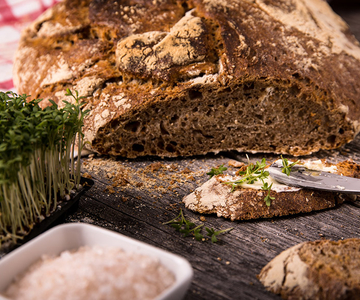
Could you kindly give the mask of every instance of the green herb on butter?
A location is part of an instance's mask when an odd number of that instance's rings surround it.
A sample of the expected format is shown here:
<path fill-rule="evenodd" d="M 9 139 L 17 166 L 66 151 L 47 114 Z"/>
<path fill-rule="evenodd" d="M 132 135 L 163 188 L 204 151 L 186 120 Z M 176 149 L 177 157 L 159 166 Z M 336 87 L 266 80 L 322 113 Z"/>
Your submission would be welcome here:
<path fill-rule="evenodd" d="M 226 184 L 231 185 L 231 193 L 239 186 L 243 184 L 253 184 L 257 181 L 261 181 L 263 185 L 262 185 L 261 189 L 268 192 L 264 199 L 267 206 L 270 206 L 272 200 L 276 199 L 270 196 L 270 192 L 272 184 L 268 185 L 265 181 L 269 176 L 269 172 L 265 170 L 267 163 L 265 157 L 259 163 L 258 161 L 254 164 L 250 162 L 248 166 L 244 172 L 243 170 L 237 173 L 243 177 L 235 181 L 229 181 L 223 183 Z"/>
<path fill-rule="evenodd" d="M 282 169 L 282 173 L 284 173 L 288 176 L 289 176 L 291 172 L 291 168 L 298 163 L 299 163 L 299 160 L 295 162 L 292 162 L 290 165 L 288 159 L 284 158 L 283 157 L 281 154 L 282 163 L 283 167 Z"/>

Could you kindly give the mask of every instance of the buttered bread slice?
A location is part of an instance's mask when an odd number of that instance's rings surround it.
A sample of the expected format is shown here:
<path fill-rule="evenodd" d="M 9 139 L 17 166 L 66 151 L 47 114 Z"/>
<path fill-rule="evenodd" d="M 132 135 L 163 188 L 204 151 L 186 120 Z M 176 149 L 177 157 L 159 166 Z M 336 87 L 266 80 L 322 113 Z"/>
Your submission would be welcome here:
<path fill-rule="evenodd" d="M 251 173 L 249 176 L 249 165 L 243 167 L 235 176 L 222 174 L 213 177 L 184 198 L 185 207 L 191 210 L 206 214 L 215 213 L 220 217 L 228 218 L 232 220 L 245 220 L 263 218 L 268 218 L 303 213 L 331 208 L 343 203 L 346 198 L 336 193 L 311 190 L 291 187 L 278 183 L 267 174 L 259 178 L 261 172 L 266 172 L 266 164 L 258 169 L 257 179 L 251 182 Z M 318 160 L 316 161 L 298 162 L 314 169 L 330 171 L 335 173 L 353 177 L 360 178 L 360 166 L 350 161 L 342 162 L 335 165 Z M 241 180 L 248 175 L 250 180 Z M 255 167 L 259 163 L 251 165 Z"/>

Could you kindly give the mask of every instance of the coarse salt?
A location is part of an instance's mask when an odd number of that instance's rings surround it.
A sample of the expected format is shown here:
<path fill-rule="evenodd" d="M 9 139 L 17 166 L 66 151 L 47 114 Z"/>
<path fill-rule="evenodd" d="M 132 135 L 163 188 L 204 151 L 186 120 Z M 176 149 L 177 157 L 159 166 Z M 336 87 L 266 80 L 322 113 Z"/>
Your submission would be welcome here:
<path fill-rule="evenodd" d="M 100 300 L 142 299 L 140 300 L 153 299 L 175 282 L 174 275 L 160 263 L 159 259 L 135 253 L 127 252 L 115 247 L 85 246 L 73 251 L 64 251 L 57 257 L 44 256 L 9 286 L 4 296 L 14 300 L 28 300 L 39 299 L 56 300 L 60 299 L 75 300 Z"/>

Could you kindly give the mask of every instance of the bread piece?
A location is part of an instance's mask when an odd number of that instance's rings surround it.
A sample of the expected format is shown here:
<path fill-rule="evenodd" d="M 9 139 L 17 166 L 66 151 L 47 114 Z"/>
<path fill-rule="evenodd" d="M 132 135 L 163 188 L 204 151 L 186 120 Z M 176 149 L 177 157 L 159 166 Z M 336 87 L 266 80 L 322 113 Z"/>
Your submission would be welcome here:
<path fill-rule="evenodd" d="M 358 43 L 340 17 L 322 0 L 158 0 L 148 1 L 117 0 L 67 0 L 50 9 L 23 32 L 17 53 L 14 68 L 14 81 L 19 92 L 46 99 L 51 98 L 60 103 L 65 97 L 65 88 L 77 89 L 86 99 L 91 112 L 85 120 L 84 132 L 91 148 L 99 153 L 135 157 L 147 155 L 170 156 L 196 155 L 224 150 L 255 151 L 301 155 L 324 149 L 336 148 L 352 140 L 359 130 L 360 104 L 360 51 Z"/>
<path fill-rule="evenodd" d="M 216 213 L 218 217 L 228 218 L 232 220 L 248 220 L 252 219 L 277 217 L 309 212 L 332 208 L 342 203 L 346 200 L 356 200 L 343 195 L 335 193 L 296 188 L 280 184 L 269 176 L 268 184 L 274 183 L 269 196 L 276 198 L 271 201 L 271 205 L 267 206 L 264 200 L 268 192 L 261 189 L 262 184 L 259 180 L 253 184 L 249 184 L 238 186 L 233 192 L 229 185 L 224 183 L 238 179 L 242 176 L 221 175 L 213 177 L 183 199 L 186 208 L 201 213 L 207 214 Z M 327 168 L 331 170 L 335 173 L 353 177 L 360 178 L 360 166 L 350 161 L 341 162 L 335 165 L 324 162 L 316 161 L 312 166 L 318 166 L 318 169 Z"/>
<path fill-rule="evenodd" d="M 306 242 L 295 246 L 284 251 L 277 256 L 264 267 L 258 277 L 267 290 L 280 295 L 284 299 L 309 299 L 313 300 L 320 299 L 360 299 L 360 239 L 351 239 L 336 241 L 324 240 L 312 242 Z"/>

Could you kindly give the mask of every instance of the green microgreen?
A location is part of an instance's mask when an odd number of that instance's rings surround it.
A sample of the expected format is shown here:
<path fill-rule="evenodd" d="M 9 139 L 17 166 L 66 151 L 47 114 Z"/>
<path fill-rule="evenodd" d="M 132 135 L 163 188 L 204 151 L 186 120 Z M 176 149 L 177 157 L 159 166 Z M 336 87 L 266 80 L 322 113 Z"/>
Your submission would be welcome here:
<path fill-rule="evenodd" d="M 204 241 L 205 238 L 201 232 L 204 224 L 197 225 L 194 223 L 187 220 L 184 216 L 182 209 L 181 208 L 178 216 L 177 216 L 173 219 L 162 224 L 165 225 L 169 225 L 175 229 L 177 231 L 183 234 L 184 237 L 188 237 L 191 233 L 197 241 Z M 224 230 L 216 231 L 214 229 L 210 229 L 206 226 L 207 236 L 209 236 L 210 237 L 212 242 L 214 243 L 218 241 L 219 240 L 215 237 L 221 234 L 227 232 L 233 229 L 234 228 L 229 228 Z"/>
<path fill-rule="evenodd" d="M 292 162 L 290 165 L 288 159 L 284 158 L 283 157 L 281 154 L 282 163 L 283 167 L 282 169 L 282 173 L 284 173 L 288 176 L 290 176 L 291 170 L 292 167 L 298 163 L 299 163 L 299 160 L 295 162 Z"/>
<path fill-rule="evenodd" d="M 214 243 L 216 243 L 218 241 L 217 236 L 223 233 L 231 231 L 234 228 L 230 228 L 222 230 L 216 231 L 212 228 L 205 227 L 205 229 L 207 232 L 207 237 L 208 235 L 211 239 L 211 242 Z"/>
<path fill-rule="evenodd" d="M 255 166 L 252 162 L 247 166 L 246 170 L 238 172 L 238 174 L 242 176 L 241 178 L 235 181 L 224 182 L 224 184 L 226 184 L 231 185 L 232 189 L 231 188 L 232 193 L 236 188 L 238 186 L 245 183 L 248 184 L 252 184 L 258 180 L 262 181 L 267 178 L 268 178 L 269 174 L 269 172 L 264 169 L 266 166 L 266 161 L 264 157 L 261 162 L 256 161 Z"/>
<path fill-rule="evenodd" d="M 200 227 L 196 229 L 195 229 L 193 233 L 196 240 L 198 241 L 202 241 L 204 238 L 204 237 L 201 232 L 202 228 Z"/>
<path fill-rule="evenodd" d="M 60 110 L 57 104 L 50 100 L 50 105 L 43 109 L 39 105 L 40 99 L 28 101 L 29 95 L 18 95 L 12 92 L 0 92 L 0 242 L 11 239 L 15 240 L 30 230 L 34 224 L 42 219 L 56 208 L 58 199 L 63 199 L 73 188 L 79 188 L 80 180 L 80 163 L 79 158 L 75 168 L 74 152 L 75 144 L 77 144 L 80 152 L 84 144 L 82 130 L 83 120 L 88 111 L 83 111 L 84 103 L 81 103 L 78 93 L 67 90 L 67 95 L 74 97 L 75 105 L 64 101 L 64 107 Z"/>
<path fill-rule="evenodd" d="M 267 182 L 264 182 L 262 187 L 260 188 L 263 190 L 268 192 L 264 199 L 264 201 L 268 207 L 271 205 L 271 200 L 273 200 L 276 198 L 271 196 L 270 195 L 271 188 L 273 184 L 272 182 L 269 186 Z"/>
<path fill-rule="evenodd" d="M 260 161 L 262 162 L 256 161 L 254 165 L 253 163 L 249 163 L 245 171 L 237 172 L 242 177 L 234 181 L 228 181 L 223 183 L 231 186 L 231 193 L 239 186 L 243 184 L 253 184 L 257 181 L 261 181 L 262 185 L 261 189 L 269 192 L 267 194 L 264 199 L 267 206 L 270 206 L 272 200 L 276 199 L 270 196 L 270 192 L 272 184 L 268 185 L 268 182 L 264 181 L 269 177 L 269 172 L 265 170 L 267 163 L 265 157 Z"/>
<path fill-rule="evenodd" d="M 217 168 L 212 168 L 210 172 L 206 173 L 206 174 L 210 176 L 211 179 L 212 177 L 220 174 L 224 174 L 222 173 L 228 169 L 222 164 L 223 165 L 221 165 Z"/>
<path fill-rule="evenodd" d="M 185 218 L 181 209 L 180 212 L 178 216 L 171 220 L 167 222 L 163 223 L 163 225 L 170 224 L 170 226 L 174 228 L 177 232 L 178 231 L 183 234 L 184 238 L 185 237 L 189 235 L 196 230 L 198 234 L 198 229 L 204 225 L 202 224 L 198 226 L 197 227 L 194 223 L 187 220 Z"/>

